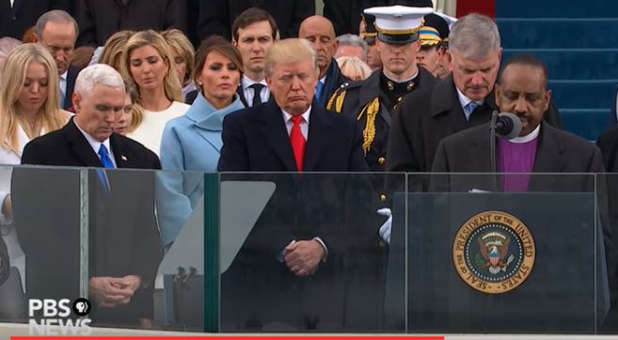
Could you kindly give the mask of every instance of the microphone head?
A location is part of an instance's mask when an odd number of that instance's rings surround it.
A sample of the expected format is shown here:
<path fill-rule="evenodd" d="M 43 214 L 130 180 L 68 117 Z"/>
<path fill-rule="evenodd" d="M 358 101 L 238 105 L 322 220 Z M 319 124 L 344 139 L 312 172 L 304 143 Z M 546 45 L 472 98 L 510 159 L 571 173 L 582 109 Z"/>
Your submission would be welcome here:
<path fill-rule="evenodd" d="M 521 121 L 518 116 L 512 113 L 504 112 L 499 114 L 496 123 L 496 136 L 506 139 L 512 139 L 519 136 L 522 129 L 522 125 Z"/>

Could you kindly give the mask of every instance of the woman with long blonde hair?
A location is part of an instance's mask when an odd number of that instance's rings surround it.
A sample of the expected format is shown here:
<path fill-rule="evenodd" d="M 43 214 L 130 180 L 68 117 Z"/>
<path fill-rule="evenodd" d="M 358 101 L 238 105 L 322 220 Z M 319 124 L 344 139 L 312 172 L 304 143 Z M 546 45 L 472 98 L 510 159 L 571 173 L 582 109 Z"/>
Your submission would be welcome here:
<path fill-rule="evenodd" d="M 122 75 L 129 83 L 137 88 L 139 96 L 133 106 L 132 119 L 127 136 L 141 143 L 158 155 L 164 126 L 171 119 L 185 114 L 189 107 L 184 101 L 181 92 L 181 83 L 178 79 L 177 73 L 174 67 L 171 49 L 165 39 L 158 33 L 152 30 L 136 32 L 129 39 L 123 49 L 121 68 Z"/>
<path fill-rule="evenodd" d="M 0 164 L 20 164 L 21 155 L 26 144 L 31 140 L 46 133 L 59 129 L 65 125 L 70 117 L 70 113 L 59 108 L 58 75 L 55 62 L 48 50 L 37 44 L 28 43 L 19 46 L 10 52 L 2 69 L 2 78 L 0 82 Z M 0 198 L 2 205 L 0 212 L 0 228 L 3 237 L 8 247 L 12 265 L 17 267 L 23 277 L 25 261 L 24 255 L 18 243 L 15 231 L 12 225 L 12 207 L 10 195 L 10 169 L 4 169 L 0 178 Z"/>

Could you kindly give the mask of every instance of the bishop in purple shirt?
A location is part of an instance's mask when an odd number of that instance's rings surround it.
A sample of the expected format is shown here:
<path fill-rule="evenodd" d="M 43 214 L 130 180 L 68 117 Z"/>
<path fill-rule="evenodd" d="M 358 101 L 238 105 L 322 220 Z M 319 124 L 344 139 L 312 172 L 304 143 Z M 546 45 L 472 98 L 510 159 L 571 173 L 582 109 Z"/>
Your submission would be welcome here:
<path fill-rule="evenodd" d="M 601 153 L 595 145 L 579 137 L 552 127 L 548 124 L 543 123 L 543 113 L 547 110 L 551 97 L 551 91 L 547 89 L 547 70 L 543 62 L 531 55 L 522 54 L 511 57 L 504 65 L 496 84 L 495 97 L 496 104 L 500 111 L 513 113 L 519 117 L 523 127 L 519 136 L 510 140 L 496 138 L 496 170 L 503 174 L 496 183 L 491 176 L 463 177 L 454 181 L 451 175 L 449 191 L 468 191 L 474 189 L 493 191 L 519 192 L 534 191 L 590 191 L 589 184 L 582 175 L 579 181 L 573 176 L 565 177 L 569 182 L 565 185 L 555 176 L 537 176 L 531 177 L 530 173 L 575 173 L 604 172 Z M 444 139 L 440 143 L 432 168 L 432 172 L 482 173 L 491 171 L 492 167 L 490 154 L 489 125 L 485 124 L 459 132 Z"/>

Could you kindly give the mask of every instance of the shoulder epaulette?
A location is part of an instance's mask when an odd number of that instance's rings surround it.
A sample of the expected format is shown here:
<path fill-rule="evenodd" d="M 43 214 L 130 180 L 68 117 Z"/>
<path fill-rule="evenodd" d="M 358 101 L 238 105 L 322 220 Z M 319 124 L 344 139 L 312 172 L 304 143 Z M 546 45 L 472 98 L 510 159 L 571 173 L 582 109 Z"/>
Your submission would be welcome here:
<path fill-rule="evenodd" d="M 327 106 L 326 105 L 327 110 L 332 110 L 338 113 L 341 113 L 342 108 L 345 97 L 348 89 L 351 83 L 347 82 L 341 84 L 339 88 L 335 91 L 328 101 Z"/>

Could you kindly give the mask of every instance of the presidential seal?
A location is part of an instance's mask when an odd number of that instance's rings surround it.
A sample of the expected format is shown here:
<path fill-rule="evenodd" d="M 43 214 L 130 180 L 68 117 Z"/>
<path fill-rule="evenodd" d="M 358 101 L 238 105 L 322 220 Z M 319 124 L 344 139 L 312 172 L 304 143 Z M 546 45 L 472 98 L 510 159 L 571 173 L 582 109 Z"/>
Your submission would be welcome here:
<path fill-rule="evenodd" d="M 471 287 L 481 292 L 489 294 L 501 294 L 515 289 L 527 279 L 533 269 L 536 251 L 533 237 L 529 230 L 524 223 L 515 217 L 507 213 L 499 211 L 486 211 L 473 216 L 462 225 L 455 236 L 453 247 L 453 262 L 456 270 L 462 280 Z"/>

